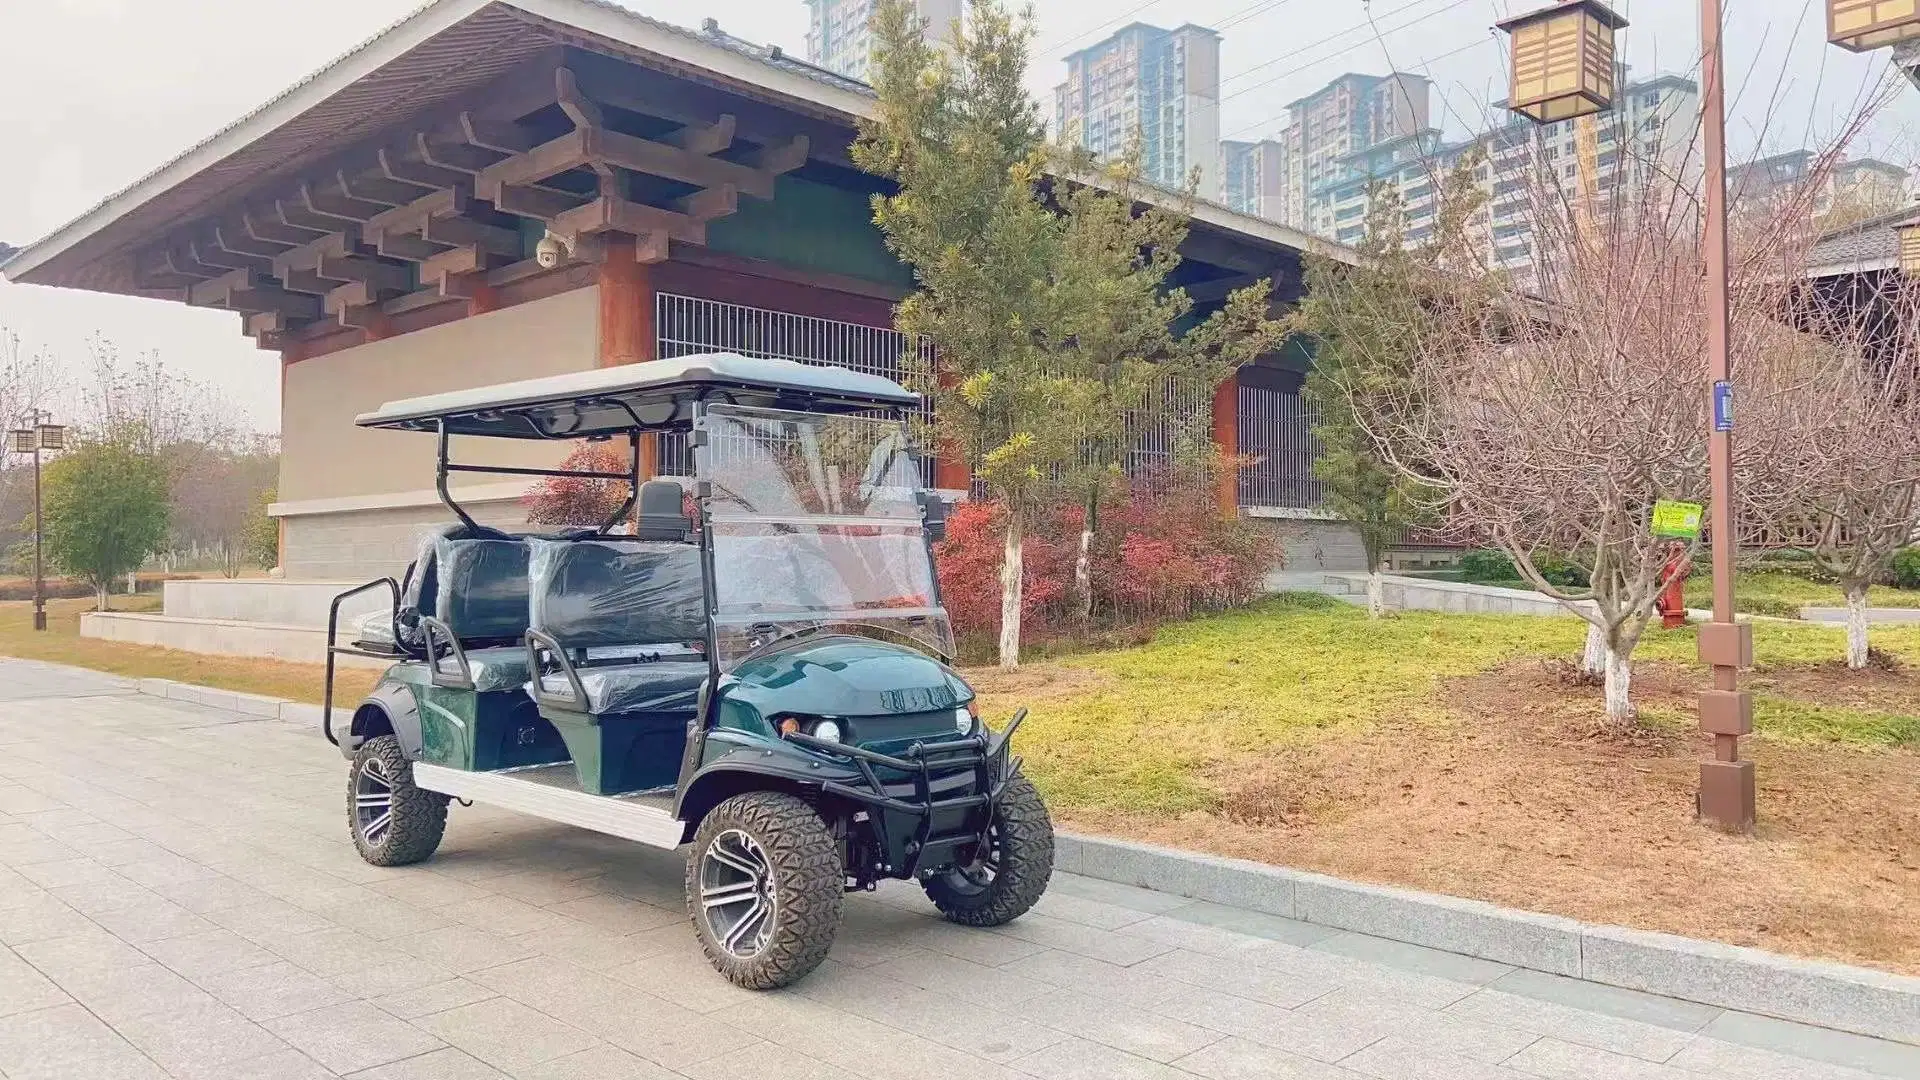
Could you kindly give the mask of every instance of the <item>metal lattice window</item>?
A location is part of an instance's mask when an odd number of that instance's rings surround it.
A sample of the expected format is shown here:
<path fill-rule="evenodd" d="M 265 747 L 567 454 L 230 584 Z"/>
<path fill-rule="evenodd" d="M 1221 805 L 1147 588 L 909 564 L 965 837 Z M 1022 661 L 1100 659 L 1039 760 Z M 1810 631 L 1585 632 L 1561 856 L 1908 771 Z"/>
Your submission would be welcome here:
<path fill-rule="evenodd" d="M 1323 500 L 1322 483 L 1312 475 L 1312 466 L 1322 452 L 1312 435 L 1313 413 L 1296 392 L 1241 385 L 1238 396 L 1237 453 L 1254 460 L 1240 474 L 1238 486 L 1239 504 L 1244 507 L 1319 509 Z"/>
<path fill-rule="evenodd" d="M 656 305 L 656 356 L 663 359 L 699 353 L 725 351 L 748 356 L 789 360 L 818 365 L 835 365 L 904 382 L 903 359 L 913 347 L 907 336 L 893 329 L 763 309 L 683 295 L 659 293 Z M 670 475 L 688 475 L 692 472 L 684 434 L 660 437 L 660 472 Z M 919 346 L 919 355 L 930 368 L 933 354 L 930 343 Z M 928 455 L 922 467 L 931 483 L 932 457 Z M 924 405 L 918 412 L 923 421 L 932 417 Z"/>

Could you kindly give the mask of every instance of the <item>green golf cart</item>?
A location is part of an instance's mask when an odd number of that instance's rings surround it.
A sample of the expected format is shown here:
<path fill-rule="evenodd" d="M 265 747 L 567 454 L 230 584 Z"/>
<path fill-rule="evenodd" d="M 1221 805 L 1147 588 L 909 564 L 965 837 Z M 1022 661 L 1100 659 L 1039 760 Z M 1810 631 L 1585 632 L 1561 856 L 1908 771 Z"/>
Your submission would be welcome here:
<path fill-rule="evenodd" d="M 403 581 L 382 578 L 336 597 L 330 624 L 324 731 L 350 761 L 347 808 L 353 842 L 368 862 L 389 867 L 428 859 L 440 843 L 451 799 L 479 802 L 668 849 L 690 843 L 685 890 L 694 931 L 716 969 L 741 986 L 772 989 L 804 976 L 829 952 L 846 892 L 893 878 L 918 881 L 946 918 L 975 927 L 1006 924 L 1036 903 L 1051 876 L 1054 838 L 1046 808 L 1008 749 L 1024 710 L 995 730 L 978 712 L 972 690 L 948 665 L 954 642 L 933 569 L 930 545 L 944 532 L 945 504 L 925 486 L 904 419 L 919 397 L 881 376 L 774 359 L 711 353 L 396 401 L 357 419 L 359 426 L 430 433 L 438 437 L 437 491 L 455 520 L 428 536 Z M 615 486 L 625 500 L 605 521 L 547 535 L 512 535 L 476 522 L 449 485 L 458 473 L 553 478 Z M 454 439 L 621 440 L 634 466 L 619 473 L 455 462 Z M 370 695 L 335 724 L 334 657 L 347 653 L 393 660 Z M 391 605 L 345 645 L 338 640 L 341 602 L 373 590 L 389 592 Z M 667 463 L 689 473 L 687 480 L 642 478 L 640 439 L 661 436 Z"/>

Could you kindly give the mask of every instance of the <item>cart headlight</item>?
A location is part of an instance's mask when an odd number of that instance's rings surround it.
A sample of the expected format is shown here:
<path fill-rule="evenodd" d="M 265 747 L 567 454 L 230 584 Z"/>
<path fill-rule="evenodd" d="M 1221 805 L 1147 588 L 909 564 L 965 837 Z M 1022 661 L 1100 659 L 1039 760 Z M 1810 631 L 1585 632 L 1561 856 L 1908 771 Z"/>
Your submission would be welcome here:
<path fill-rule="evenodd" d="M 813 737 L 828 742 L 840 742 L 842 738 L 842 731 L 838 722 L 831 720 L 820 720 L 814 724 L 810 732 Z"/>
<path fill-rule="evenodd" d="M 970 735 L 974 729 L 974 717 L 966 707 L 960 707 L 955 710 L 954 719 L 956 731 L 961 735 Z"/>

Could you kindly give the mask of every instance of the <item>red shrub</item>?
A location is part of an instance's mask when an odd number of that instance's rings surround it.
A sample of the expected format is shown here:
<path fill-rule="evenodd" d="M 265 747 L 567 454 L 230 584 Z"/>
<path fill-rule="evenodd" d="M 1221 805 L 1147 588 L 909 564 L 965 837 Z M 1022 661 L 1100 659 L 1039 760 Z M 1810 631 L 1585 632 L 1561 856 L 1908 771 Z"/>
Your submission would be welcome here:
<path fill-rule="evenodd" d="M 1281 561 L 1275 534 L 1248 521 L 1223 519 L 1216 510 L 1210 490 L 1193 485 L 1171 487 L 1148 480 L 1136 484 L 1123 502 L 1107 507 L 1092 549 L 1090 569 L 1096 630 L 1124 626 L 1145 626 L 1248 603 L 1262 595 L 1264 575 Z M 995 503 L 968 503 L 956 508 L 949 520 L 948 540 L 937 548 L 937 567 L 944 600 L 960 636 L 978 638 L 998 633 L 1003 509 Z M 1084 511 L 1076 505 L 1048 511 L 1029 532 L 1024 548 L 1023 640 L 1042 641 L 1080 633 L 1072 576 Z"/>

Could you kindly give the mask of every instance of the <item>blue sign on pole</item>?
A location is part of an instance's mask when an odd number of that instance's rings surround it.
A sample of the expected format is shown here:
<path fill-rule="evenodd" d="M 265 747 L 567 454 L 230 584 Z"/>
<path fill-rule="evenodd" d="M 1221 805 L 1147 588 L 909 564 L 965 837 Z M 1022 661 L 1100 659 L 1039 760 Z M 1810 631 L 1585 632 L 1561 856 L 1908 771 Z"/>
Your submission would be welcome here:
<path fill-rule="evenodd" d="M 1731 432 L 1733 428 L 1733 397 L 1731 384 L 1725 380 L 1713 383 L 1713 431 L 1718 432 Z"/>

